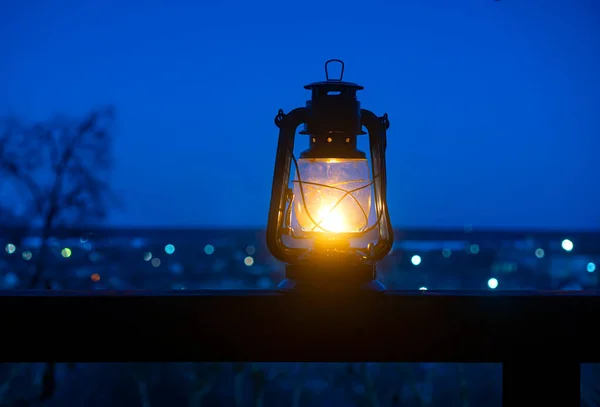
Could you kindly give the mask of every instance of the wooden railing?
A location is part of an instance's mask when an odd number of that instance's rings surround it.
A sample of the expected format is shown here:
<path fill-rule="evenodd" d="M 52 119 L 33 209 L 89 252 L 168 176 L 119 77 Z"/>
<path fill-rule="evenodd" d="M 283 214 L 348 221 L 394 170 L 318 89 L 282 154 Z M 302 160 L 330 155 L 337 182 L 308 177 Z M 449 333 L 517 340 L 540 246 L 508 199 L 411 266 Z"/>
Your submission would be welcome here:
<path fill-rule="evenodd" d="M 255 361 L 402 362 L 497 362 L 503 364 L 503 405 L 507 407 L 520 406 L 579 406 L 580 382 L 580 363 L 600 363 L 600 333 L 595 326 L 600 316 L 600 296 L 595 292 L 500 292 L 486 293 L 446 292 L 389 292 L 380 296 L 362 294 L 327 296 L 282 295 L 272 291 L 100 292 L 64 292 L 9 291 L 0 293 L 2 361 L 128 361 Z"/>

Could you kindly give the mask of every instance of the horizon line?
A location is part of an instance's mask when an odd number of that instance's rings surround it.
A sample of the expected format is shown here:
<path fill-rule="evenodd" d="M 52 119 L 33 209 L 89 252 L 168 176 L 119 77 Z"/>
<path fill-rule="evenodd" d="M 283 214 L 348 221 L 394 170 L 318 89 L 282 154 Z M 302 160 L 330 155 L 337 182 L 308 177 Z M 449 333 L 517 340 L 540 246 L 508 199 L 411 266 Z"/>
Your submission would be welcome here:
<path fill-rule="evenodd" d="M 494 226 L 492 227 L 474 227 L 469 225 L 467 226 L 446 227 L 424 226 L 414 226 L 408 227 L 398 226 L 393 228 L 393 232 L 430 232 L 435 233 L 456 232 L 460 232 L 466 235 L 470 234 L 487 233 L 504 233 L 525 234 L 529 233 L 556 234 L 560 233 L 565 234 L 587 234 L 596 233 L 600 236 L 600 229 L 596 228 L 585 229 L 579 228 L 570 229 L 566 228 L 518 227 L 519 228 Z M 228 225 L 224 226 L 208 225 L 176 225 L 172 226 L 164 225 L 89 225 L 87 226 L 68 226 L 52 228 L 55 230 L 160 230 L 182 231 L 201 230 L 227 230 L 231 231 L 248 230 L 266 230 L 266 226 L 236 226 Z M 37 230 L 42 228 L 37 226 L 33 227 L 29 225 L 6 225 L 1 229 L 26 229 Z"/>

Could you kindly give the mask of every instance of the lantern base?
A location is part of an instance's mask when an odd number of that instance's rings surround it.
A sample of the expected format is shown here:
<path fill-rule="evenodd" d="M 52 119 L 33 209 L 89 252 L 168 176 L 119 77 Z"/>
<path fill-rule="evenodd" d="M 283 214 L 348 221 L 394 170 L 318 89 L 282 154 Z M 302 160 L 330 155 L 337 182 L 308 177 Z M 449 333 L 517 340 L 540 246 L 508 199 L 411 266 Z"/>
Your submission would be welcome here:
<path fill-rule="evenodd" d="M 293 293 L 320 294 L 325 293 L 329 294 L 340 293 L 381 293 L 387 290 L 381 282 L 376 279 L 376 270 L 374 265 L 331 265 L 314 267 L 314 265 L 286 265 L 286 277 L 278 286 L 279 292 Z"/>

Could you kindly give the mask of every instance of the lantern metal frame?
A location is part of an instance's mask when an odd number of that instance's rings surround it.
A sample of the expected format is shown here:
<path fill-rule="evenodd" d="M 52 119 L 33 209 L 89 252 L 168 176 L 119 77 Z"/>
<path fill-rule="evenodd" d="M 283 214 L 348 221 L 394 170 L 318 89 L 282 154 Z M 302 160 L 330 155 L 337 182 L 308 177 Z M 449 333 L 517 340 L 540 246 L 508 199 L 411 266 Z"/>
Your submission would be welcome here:
<path fill-rule="evenodd" d="M 343 81 L 344 64 L 341 60 L 333 59 L 325 63 L 326 81 L 312 83 L 303 87 L 312 91 L 312 99 L 306 102 L 306 107 L 297 108 L 286 114 L 280 109 L 275 119 L 275 124 L 279 129 L 279 134 L 266 235 L 267 247 L 274 257 L 286 264 L 286 278 L 278 285 L 279 291 L 310 291 L 327 289 L 346 290 L 361 289 L 380 293 L 386 289 L 376 278 L 376 263 L 388 254 L 392 247 L 394 237 L 387 204 L 387 181 L 386 164 L 387 130 L 390 124 L 386 113 L 380 117 L 368 110 L 361 108 L 355 92 L 364 89 L 360 85 Z M 305 129 L 298 133 L 311 136 L 311 148 L 301 154 L 301 158 L 348 158 L 365 157 L 364 153 L 356 150 L 356 136 L 368 134 L 369 140 L 371 176 L 376 217 L 376 222 L 367 229 L 371 230 L 377 227 L 379 236 L 375 244 L 371 243 L 364 250 L 356 252 L 357 256 L 337 256 L 331 257 L 330 253 L 314 257 L 308 260 L 303 257 L 309 249 L 287 247 L 281 236 L 294 234 L 286 222 L 292 210 L 291 203 L 293 195 L 289 187 L 293 164 L 298 175 L 299 170 L 294 151 L 296 132 L 302 124 Z M 342 65 L 340 79 L 330 79 L 328 65 L 336 61 Z M 345 143 L 331 143 L 331 134 Z M 367 132 L 362 131 L 363 125 Z"/>

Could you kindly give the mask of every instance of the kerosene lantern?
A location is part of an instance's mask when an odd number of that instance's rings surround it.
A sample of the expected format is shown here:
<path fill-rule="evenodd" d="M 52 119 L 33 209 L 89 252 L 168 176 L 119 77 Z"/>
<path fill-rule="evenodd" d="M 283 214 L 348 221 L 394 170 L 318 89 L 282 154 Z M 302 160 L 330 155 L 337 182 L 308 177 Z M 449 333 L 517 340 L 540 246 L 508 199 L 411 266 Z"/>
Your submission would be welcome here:
<path fill-rule="evenodd" d="M 280 109 L 275 119 L 279 135 L 266 237 L 268 247 L 273 256 L 285 264 L 285 278 L 278 286 L 279 290 L 287 292 L 360 291 L 382 292 L 386 289 L 376 278 L 376 262 L 385 257 L 393 245 L 393 232 L 386 201 L 386 131 L 390 125 L 386 113 L 380 118 L 369 110 L 361 109 L 356 92 L 364 88 L 358 84 L 343 81 L 344 62 L 333 58 L 325 63 L 326 80 L 304 86 L 313 93 L 305 107 L 297 108 L 286 114 Z M 296 159 L 294 152 L 296 133 L 301 124 L 304 128 L 298 133 L 307 136 L 309 146 Z M 357 149 L 357 137 L 368 134 L 370 155 Z M 341 64 L 339 79 L 330 79 L 329 66 L 335 62 Z"/>

